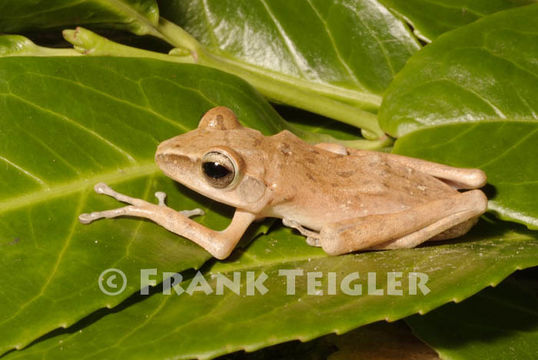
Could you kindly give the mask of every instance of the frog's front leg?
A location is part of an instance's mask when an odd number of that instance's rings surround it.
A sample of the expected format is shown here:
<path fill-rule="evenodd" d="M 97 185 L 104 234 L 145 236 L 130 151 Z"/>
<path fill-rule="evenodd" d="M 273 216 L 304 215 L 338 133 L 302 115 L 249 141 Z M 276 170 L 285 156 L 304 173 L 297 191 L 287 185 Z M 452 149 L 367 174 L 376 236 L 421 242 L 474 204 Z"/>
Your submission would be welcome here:
<path fill-rule="evenodd" d="M 198 244 L 218 259 L 223 259 L 229 256 L 250 224 L 255 220 L 255 216 L 250 213 L 236 210 L 229 226 L 224 231 L 214 231 L 190 219 L 189 217 L 203 214 L 202 209 L 197 209 L 179 212 L 166 206 L 164 202 L 164 193 L 159 192 L 155 194 L 159 200 L 159 204 L 152 204 L 144 200 L 133 198 L 115 191 L 103 183 L 95 185 L 95 192 L 111 196 L 120 201 L 132 204 L 125 207 L 80 215 L 79 219 L 81 223 L 87 224 L 95 220 L 103 218 L 113 218 L 121 216 L 131 216 L 149 219 L 170 231 L 186 238 Z"/>
<path fill-rule="evenodd" d="M 105 194 L 119 201 L 130 204 L 134 206 L 141 207 L 154 206 L 154 205 L 144 200 L 128 196 L 117 192 L 104 183 L 99 183 L 94 186 L 95 192 L 99 194 Z M 88 224 L 98 219 L 105 218 L 112 218 L 124 215 L 125 208 L 119 208 L 105 211 L 95 212 L 87 214 L 81 214 L 79 217 L 79 221 L 84 224 Z M 204 211 L 198 208 L 197 209 L 180 211 L 181 214 L 187 217 L 202 215 L 204 215 Z M 166 208 L 165 202 L 166 194 L 163 192 L 156 192 L 155 195 L 158 200 L 158 205 Z"/>
<path fill-rule="evenodd" d="M 320 242 L 323 249 L 329 254 L 336 255 L 364 249 L 378 249 L 409 248 L 414 247 L 447 231 L 461 224 L 468 222 L 484 213 L 487 207 L 487 197 L 479 190 L 473 190 L 463 193 L 458 193 L 450 197 L 434 201 L 396 213 L 373 215 L 345 220 L 323 226 L 320 232 Z M 461 227 L 465 232 L 469 227 Z"/>

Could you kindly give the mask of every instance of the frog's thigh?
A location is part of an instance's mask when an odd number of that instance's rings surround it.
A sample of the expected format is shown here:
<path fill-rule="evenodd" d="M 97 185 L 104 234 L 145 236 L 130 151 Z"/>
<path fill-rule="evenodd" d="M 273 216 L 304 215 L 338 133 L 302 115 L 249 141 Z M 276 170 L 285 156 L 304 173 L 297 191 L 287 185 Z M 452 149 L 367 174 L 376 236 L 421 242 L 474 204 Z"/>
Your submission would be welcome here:
<path fill-rule="evenodd" d="M 474 189 L 479 188 L 485 185 L 487 180 L 485 173 L 479 169 L 458 168 L 414 158 L 392 154 L 386 154 L 386 156 L 392 160 L 417 171 L 425 173 L 437 178 L 459 189 Z"/>
<path fill-rule="evenodd" d="M 454 214 L 442 219 L 431 225 L 396 240 L 374 246 L 370 249 L 379 250 L 405 248 L 411 248 L 417 246 L 426 241 L 433 240 L 448 239 L 464 235 L 475 223 L 479 219 L 472 210 Z M 438 238 L 440 236 L 443 238 Z"/>
<path fill-rule="evenodd" d="M 347 148 L 340 144 L 328 143 L 320 143 L 315 145 L 316 147 L 342 155 L 363 156 L 381 156 L 413 169 L 420 172 L 428 174 L 441 180 L 458 189 L 474 189 L 482 187 L 486 184 L 487 178 L 484 172 L 479 169 L 458 168 L 424 160 L 400 155 L 382 153 L 373 151 L 352 149 Z"/>
<path fill-rule="evenodd" d="M 459 193 L 445 199 L 441 199 L 396 213 L 379 215 L 372 215 L 360 218 L 350 219 L 326 225 L 320 230 L 320 242 L 322 247 L 327 253 L 335 255 L 342 254 L 358 250 L 372 248 L 392 248 L 413 247 L 457 225 L 480 215 L 485 212 L 487 205 L 487 197 L 479 190 L 474 190 L 463 193 Z"/>

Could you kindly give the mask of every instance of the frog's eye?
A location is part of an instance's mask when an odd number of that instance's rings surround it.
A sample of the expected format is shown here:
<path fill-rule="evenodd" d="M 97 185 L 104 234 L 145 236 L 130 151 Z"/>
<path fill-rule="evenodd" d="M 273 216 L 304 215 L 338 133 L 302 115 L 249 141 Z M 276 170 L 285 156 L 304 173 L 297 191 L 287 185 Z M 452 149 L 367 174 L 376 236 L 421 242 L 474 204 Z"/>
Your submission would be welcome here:
<path fill-rule="evenodd" d="M 222 152 L 213 150 L 205 154 L 202 158 L 201 166 L 202 168 L 202 172 L 207 182 L 215 188 L 224 188 L 232 184 L 237 175 L 236 167 L 231 158 L 226 154 Z"/>

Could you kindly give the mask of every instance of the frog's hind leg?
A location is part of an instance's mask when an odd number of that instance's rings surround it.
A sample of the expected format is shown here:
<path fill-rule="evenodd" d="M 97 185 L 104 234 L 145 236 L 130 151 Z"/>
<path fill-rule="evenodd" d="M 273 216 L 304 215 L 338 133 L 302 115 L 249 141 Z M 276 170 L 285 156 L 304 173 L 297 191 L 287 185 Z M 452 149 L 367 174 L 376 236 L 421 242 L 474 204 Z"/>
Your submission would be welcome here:
<path fill-rule="evenodd" d="M 457 189 L 475 189 L 483 187 L 486 184 L 487 178 L 485 174 L 482 170 L 478 169 L 458 168 L 419 159 L 411 158 L 403 156 L 390 154 L 392 159 L 410 168 L 430 175 L 440 180 Z"/>
<path fill-rule="evenodd" d="M 441 233 L 430 239 L 432 241 L 440 241 L 452 239 L 459 237 L 467 233 L 478 221 L 479 217 L 477 216 L 455 226 Z"/>
<path fill-rule="evenodd" d="M 484 172 L 479 169 L 459 168 L 419 159 L 393 154 L 386 154 L 387 158 L 420 172 L 428 174 L 440 180 L 457 189 L 475 189 L 483 187 L 486 184 L 487 178 Z"/>
<path fill-rule="evenodd" d="M 482 187 L 486 184 L 487 178 L 485 173 L 479 169 L 459 168 L 424 160 L 395 154 L 384 153 L 366 150 L 361 150 L 346 148 L 347 153 L 352 156 L 366 157 L 371 156 L 380 156 L 389 162 L 395 162 L 399 164 L 434 177 L 457 189 L 477 189 Z M 331 151 L 332 147 L 321 143 L 322 148 Z M 341 149 L 333 152 L 342 153 Z M 334 149 L 340 149 L 335 146 Z"/>
<path fill-rule="evenodd" d="M 374 154 L 383 157 L 388 161 L 393 161 L 402 165 L 420 172 L 428 174 L 440 180 L 457 189 L 477 189 L 482 187 L 486 184 L 487 178 L 483 170 L 477 169 L 459 168 L 437 163 L 415 158 L 400 155 L 384 153 L 366 150 L 351 149 L 339 144 L 329 143 L 320 143 L 315 145 L 316 147 L 335 153 L 342 155 L 361 156 L 370 156 Z"/>
<path fill-rule="evenodd" d="M 283 218 L 282 221 L 283 225 L 297 230 L 298 231 L 304 236 L 306 236 L 306 241 L 308 245 L 316 247 L 321 247 L 320 242 L 320 235 L 319 233 L 305 228 L 297 222 L 291 219 L 287 218 Z"/>
<path fill-rule="evenodd" d="M 419 245 L 426 241 L 437 241 L 451 239 L 464 235 L 478 220 L 478 216 L 468 218 L 474 213 L 470 211 L 452 215 L 433 224 L 401 238 L 371 247 L 372 250 L 383 250 L 405 248 L 411 248 Z M 461 223 L 457 223 L 462 219 L 468 219 Z M 438 231 L 445 228 L 447 229 L 439 233 Z M 453 227 L 449 225 L 456 223 Z M 431 235 L 437 233 L 435 236 Z"/>
<path fill-rule="evenodd" d="M 459 193 L 444 199 L 434 201 L 396 213 L 365 216 L 365 217 L 349 219 L 326 225 L 320 230 L 320 242 L 322 247 L 327 253 L 335 255 L 366 249 L 386 249 L 414 247 L 460 224 L 470 221 L 485 212 L 487 205 L 487 197 L 479 190 L 472 190 L 464 193 Z"/>

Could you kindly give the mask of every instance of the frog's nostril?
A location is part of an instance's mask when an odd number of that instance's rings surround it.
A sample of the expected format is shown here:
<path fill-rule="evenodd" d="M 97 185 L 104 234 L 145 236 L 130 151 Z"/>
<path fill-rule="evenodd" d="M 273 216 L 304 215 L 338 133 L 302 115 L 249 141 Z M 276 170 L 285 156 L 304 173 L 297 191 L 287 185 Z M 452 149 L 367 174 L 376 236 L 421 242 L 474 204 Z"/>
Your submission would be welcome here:
<path fill-rule="evenodd" d="M 158 153 L 155 157 L 156 162 L 160 166 L 184 166 L 191 163 L 190 159 L 186 156 L 176 154 L 164 153 Z"/>
<path fill-rule="evenodd" d="M 164 165 L 168 165 L 173 163 L 177 163 L 177 160 L 174 159 L 176 156 L 164 153 L 159 153 L 155 155 L 155 160 L 158 165 L 162 167 Z"/>

